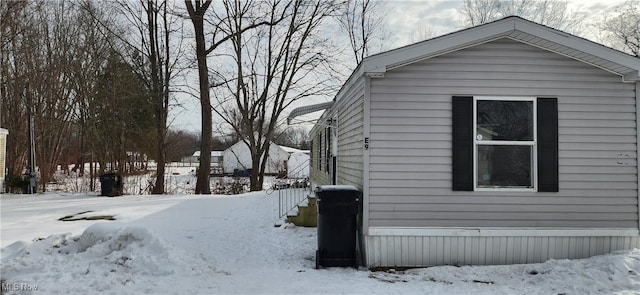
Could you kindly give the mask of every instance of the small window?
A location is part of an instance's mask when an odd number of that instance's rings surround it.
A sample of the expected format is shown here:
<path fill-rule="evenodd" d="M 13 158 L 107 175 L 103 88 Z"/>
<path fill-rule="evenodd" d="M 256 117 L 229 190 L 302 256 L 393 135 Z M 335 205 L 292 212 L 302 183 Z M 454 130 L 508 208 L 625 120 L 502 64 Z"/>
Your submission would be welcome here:
<path fill-rule="evenodd" d="M 474 148 L 473 152 L 474 162 L 474 181 L 476 190 L 514 189 L 519 190 L 535 190 L 536 186 L 536 110 L 536 102 L 534 98 L 474 97 Z"/>

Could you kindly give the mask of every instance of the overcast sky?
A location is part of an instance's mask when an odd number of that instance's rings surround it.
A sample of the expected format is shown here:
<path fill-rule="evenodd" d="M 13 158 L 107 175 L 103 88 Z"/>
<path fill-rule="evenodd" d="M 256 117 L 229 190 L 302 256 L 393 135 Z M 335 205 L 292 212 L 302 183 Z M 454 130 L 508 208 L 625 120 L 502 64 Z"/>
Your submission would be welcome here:
<path fill-rule="evenodd" d="M 385 20 L 389 28 L 397 38 L 396 42 L 399 46 L 413 43 L 417 40 L 412 40 L 412 33 L 423 28 L 430 28 L 436 36 L 459 30 L 464 28 L 464 20 L 462 15 L 458 11 L 458 6 L 459 8 L 464 0 L 453 0 L 439 1 L 435 0 L 397 1 L 392 0 L 385 1 L 386 7 Z M 617 5 L 623 2 L 623 0 L 569 0 L 569 10 L 578 12 L 585 15 L 584 28 L 582 33 L 583 37 L 594 38 L 597 29 L 593 26 L 593 22 L 598 18 L 610 11 Z"/>
<path fill-rule="evenodd" d="M 456 31 L 464 28 L 464 17 L 457 11 L 463 0 L 416 0 L 412 1 L 388 0 L 383 2 L 384 20 L 390 36 L 381 48 L 375 48 L 372 53 L 388 50 L 416 42 L 422 39 L 423 32 L 428 31 L 434 37 Z M 612 11 L 615 6 L 625 1 L 623 0 L 569 0 L 570 10 L 583 14 L 585 18 L 580 36 L 591 39 L 597 42 L 597 29 L 594 23 L 605 14 Z M 201 131 L 199 103 L 193 97 L 182 99 L 183 108 L 175 109 L 170 113 L 174 119 L 170 128 L 197 132 Z M 214 116 L 214 131 L 219 123 L 220 119 Z M 305 103 L 310 104 L 321 102 L 316 100 Z"/>

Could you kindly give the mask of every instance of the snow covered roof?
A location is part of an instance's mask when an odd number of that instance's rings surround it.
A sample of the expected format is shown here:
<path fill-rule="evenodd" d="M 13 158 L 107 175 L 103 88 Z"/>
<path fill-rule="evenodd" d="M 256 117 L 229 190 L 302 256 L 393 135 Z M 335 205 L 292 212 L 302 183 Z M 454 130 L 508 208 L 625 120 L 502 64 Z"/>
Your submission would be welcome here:
<path fill-rule="evenodd" d="M 279 145 L 279 147 L 283 149 L 286 152 L 290 154 L 297 153 L 297 152 L 302 153 L 308 153 L 311 151 L 307 150 L 302 150 L 290 147 Z"/>
<path fill-rule="evenodd" d="M 223 155 L 223 151 L 211 151 L 211 156 L 214 157 L 221 157 Z M 196 157 L 200 157 L 201 152 L 199 151 L 197 151 L 191 156 Z"/>

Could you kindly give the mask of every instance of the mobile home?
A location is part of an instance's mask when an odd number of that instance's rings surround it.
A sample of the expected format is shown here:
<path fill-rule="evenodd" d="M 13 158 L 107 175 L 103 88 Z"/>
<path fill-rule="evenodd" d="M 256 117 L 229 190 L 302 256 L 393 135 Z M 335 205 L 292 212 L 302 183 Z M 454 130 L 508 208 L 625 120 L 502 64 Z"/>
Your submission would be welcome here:
<path fill-rule="evenodd" d="M 640 94 L 640 59 L 579 37 L 516 17 L 507 18 L 364 58 L 331 102 L 320 105 L 326 110 L 312 130 L 311 185 L 336 184 L 354 185 L 362 191 L 362 211 L 360 215 L 360 247 L 363 264 L 369 267 L 535 263 L 554 258 L 581 258 L 640 246 L 639 228 L 638 117 Z M 308 105 L 305 110 L 318 110 Z"/>

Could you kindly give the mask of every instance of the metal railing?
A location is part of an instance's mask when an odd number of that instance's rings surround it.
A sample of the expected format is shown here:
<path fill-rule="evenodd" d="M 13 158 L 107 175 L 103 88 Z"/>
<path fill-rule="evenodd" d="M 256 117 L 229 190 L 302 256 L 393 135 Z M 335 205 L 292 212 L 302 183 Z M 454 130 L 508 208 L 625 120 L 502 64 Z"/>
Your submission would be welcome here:
<path fill-rule="evenodd" d="M 279 205 L 279 218 L 283 217 L 296 208 L 299 204 L 303 202 L 311 192 L 311 189 L 308 176 L 303 173 L 309 166 L 309 161 L 306 161 L 293 169 L 293 173 L 289 173 L 294 177 L 290 177 L 283 179 L 278 179 L 274 184 L 272 188 L 278 191 Z"/>

